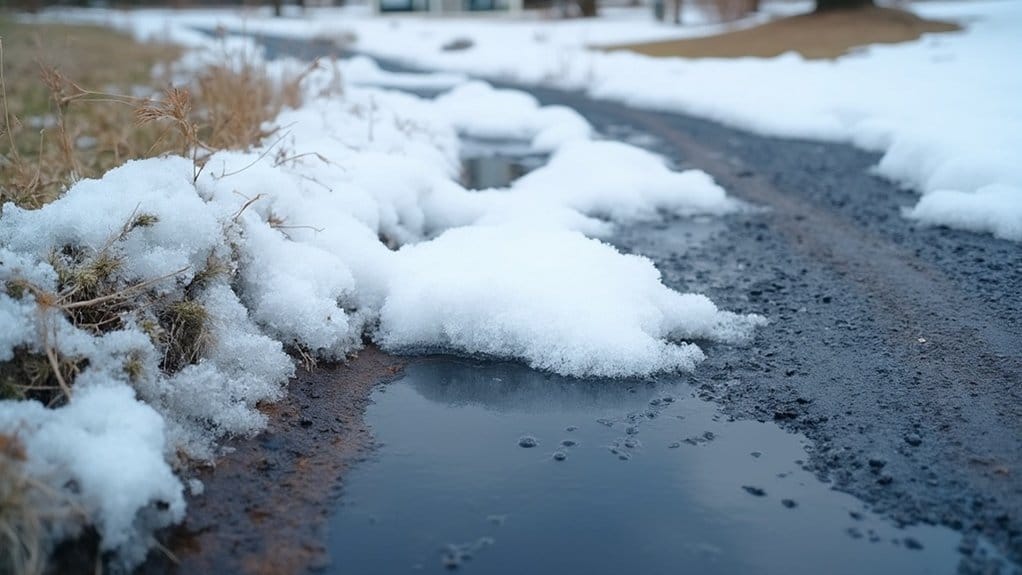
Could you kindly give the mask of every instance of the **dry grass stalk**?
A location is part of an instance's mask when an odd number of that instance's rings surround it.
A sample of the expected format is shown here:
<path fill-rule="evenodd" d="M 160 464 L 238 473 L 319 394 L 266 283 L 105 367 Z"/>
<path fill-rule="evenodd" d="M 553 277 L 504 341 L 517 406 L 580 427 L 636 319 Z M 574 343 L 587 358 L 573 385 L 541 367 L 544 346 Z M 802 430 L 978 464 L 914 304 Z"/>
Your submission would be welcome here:
<path fill-rule="evenodd" d="M 34 575 L 42 574 L 45 563 L 45 553 L 43 547 L 43 521 L 33 492 L 37 486 L 24 471 L 26 455 L 23 447 L 16 437 L 0 434 L 0 573 Z"/>

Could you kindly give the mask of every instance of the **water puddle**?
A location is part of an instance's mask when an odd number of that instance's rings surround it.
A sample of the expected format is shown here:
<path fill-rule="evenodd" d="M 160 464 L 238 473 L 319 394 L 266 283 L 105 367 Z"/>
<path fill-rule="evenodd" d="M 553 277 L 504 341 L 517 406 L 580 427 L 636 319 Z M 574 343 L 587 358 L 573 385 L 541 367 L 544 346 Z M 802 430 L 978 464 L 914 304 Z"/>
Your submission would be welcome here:
<path fill-rule="evenodd" d="M 830 489 L 798 464 L 807 456 L 801 438 L 768 423 L 728 420 L 714 405 L 695 398 L 693 388 L 681 379 L 650 381 L 578 381 L 537 372 L 520 365 L 432 357 L 411 363 L 403 379 L 378 390 L 366 417 L 382 447 L 347 476 L 341 503 L 329 524 L 330 571 L 366 573 L 439 572 L 455 567 L 486 574 L 589 573 L 954 573 L 958 564 L 959 534 L 944 528 L 923 526 L 901 529 L 870 513 L 857 499 Z"/>
<path fill-rule="evenodd" d="M 480 190 L 492 188 L 505 188 L 522 176 L 544 165 L 548 159 L 548 155 L 535 153 L 527 142 L 512 140 L 491 140 L 467 138 L 462 137 L 461 141 L 462 169 L 461 183 L 468 189 Z"/>

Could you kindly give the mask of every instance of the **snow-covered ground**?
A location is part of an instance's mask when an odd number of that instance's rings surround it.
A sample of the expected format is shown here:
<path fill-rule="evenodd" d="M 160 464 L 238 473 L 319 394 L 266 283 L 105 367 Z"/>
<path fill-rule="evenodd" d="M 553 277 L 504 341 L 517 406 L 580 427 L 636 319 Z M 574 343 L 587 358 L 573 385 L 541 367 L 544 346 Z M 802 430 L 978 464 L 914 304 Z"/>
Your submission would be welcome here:
<path fill-rule="evenodd" d="M 594 21 L 547 21 L 534 17 L 519 19 L 373 17 L 357 10 L 323 10 L 284 19 L 268 18 L 265 12 L 146 12 L 130 14 L 93 13 L 89 16 L 151 34 L 163 34 L 176 23 L 212 28 L 216 26 L 302 38 L 353 39 L 358 50 L 427 68 L 584 90 L 595 97 L 618 100 L 637 106 L 692 113 L 763 134 L 843 141 L 884 153 L 877 172 L 920 191 L 921 199 L 904 214 L 925 224 L 948 225 L 1022 241 L 1022 164 L 1017 160 L 1022 144 L 1022 70 L 1015 61 L 1022 48 L 1022 3 L 1006 1 L 964 1 L 916 3 L 910 7 L 922 16 L 957 21 L 965 26 L 964 32 L 929 36 L 908 44 L 869 47 L 834 61 L 806 61 L 793 53 L 770 59 L 705 60 L 657 59 L 630 53 L 596 51 L 591 46 L 709 34 L 721 31 L 721 26 L 699 25 L 698 15 L 688 16 L 696 25 L 677 28 L 653 22 L 646 11 L 617 9 Z M 806 3 L 766 5 L 776 14 L 807 9 Z M 468 40 L 471 46 L 462 50 L 443 49 L 456 40 Z M 743 27 L 761 21 L 762 16 L 736 24 Z"/>
<path fill-rule="evenodd" d="M 669 290 L 650 260 L 620 252 L 599 240 L 617 223 L 656 218 L 663 214 L 712 216 L 743 208 L 701 171 L 673 172 L 660 157 L 624 143 L 597 141 L 589 124 L 571 109 L 540 106 L 530 95 L 442 75 L 424 81 L 456 85 L 436 101 L 347 83 L 345 77 L 394 79 L 365 60 L 321 65 L 304 80 L 305 104 L 285 111 L 274 121 L 282 130 L 254 150 L 216 152 L 200 171 L 191 159 L 173 156 L 130 162 L 95 180 L 80 180 L 55 202 L 35 211 L 4 205 L 0 220 L 0 362 L 22 355 L 73 359 L 77 367 L 70 403 L 53 409 L 34 401 L 0 401 L 0 434 L 15 436 L 27 449 L 24 471 L 43 485 L 34 504 L 66 502 L 67 513 L 43 522 L 51 544 L 91 522 L 100 530 L 103 550 L 115 551 L 120 565 L 136 564 L 150 547 L 152 530 L 180 520 L 185 512 L 184 489 L 189 460 L 214 460 L 222 437 L 255 433 L 266 424 L 257 404 L 279 399 L 295 367 L 286 346 L 322 359 L 342 359 L 370 340 L 391 351 L 435 350 L 516 359 L 535 367 L 570 376 L 635 376 L 690 369 L 704 357 L 692 338 L 732 343 L 747 339 L 764 318 L 720 311 L 707 297 Z M 533 151 L 551 154 L 548 164 L 503 189 L 467 190 L 460 185 L 459 134 L 518 140 Z M 73 306 L 61 286 L 76 265 L 112 283 L 117 291 L 104 299 L 124 303 L 102 329 L 71 322 Z M 172 73 L 184 79 L 208 63 L 260 59 L 258 47 L 243 38 L 214 42 L 185 29 L 174 29 L 173 38 L 192 47 Z M 163 311 L 182 305 L 202 317 L 208 332 L 184 366 L 168 367 Z M 303 62 L 262 63 L 271 77 L 306 69 Z"/>

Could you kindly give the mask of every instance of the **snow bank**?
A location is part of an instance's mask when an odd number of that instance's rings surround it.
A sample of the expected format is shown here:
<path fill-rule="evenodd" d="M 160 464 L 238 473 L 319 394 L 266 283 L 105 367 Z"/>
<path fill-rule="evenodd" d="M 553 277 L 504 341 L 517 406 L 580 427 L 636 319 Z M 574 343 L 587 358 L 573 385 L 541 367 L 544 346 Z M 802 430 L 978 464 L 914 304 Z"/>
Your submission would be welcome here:
<path fill-rule="evenodd" d="M 393 352 L 427 349 L 522 360 L 538 368 L 576 376 L 626 377 L 692 368 L 704 356 L 693 340 L 742 342 L 764 319 L 721 312 L 706 297 L 667 289 L 652 263 L 585 236 L 608 234 L 615 223 L 656 217 L 660 214 L 721 213 L 734 208 L 724 192 L 702 172 L 672 172 L 660 158 L 628 145 L 595 141 L 586 121 L 566 109 L 542 107 L 527 95 L 469 82 L 434 103 L 402 94 L 338 84 L 338 69 L 324 65 L 305 78 L 305 104 L 276 118 L 281 131 L 251 151 L 217 151 L 199 172 L 188 158 L 168 157 L 129 162 L 98 179 L 77 181 L 59 200 L 33 212 L 6 204 L 0 216 L 0 361 L 43 360 L 51 356 L 76 366 L 69 403 L 53 410 L 33 400 L 0 402 L 0 433 L 15 434 L 27 445 L 29 471 L 51 490 L 86 512 L 79 520 L 57 524 L 49 535 L 50 545 L 90 522 L 122 566 L 130 567 L 146 556 L 153 530 L 179 520 L 184 512 L 183 481 L 171 470 L 192 460 L 216 460 L 219 439 L 257 433 L 266 424 L 258 404 L 278 400 L 295 367 L 286 346 L 323 359 L 343 359 L 370 339 Z M 534 148 L 552 151 L 551 163 L 508 188 L 472 192 L 459 185 L 458 132 L 528 139 Z M 116 301 L 93 322 L 83 320 L 74 310 Z M 264 63 L 271 76 L 305 68 L 298 62 Z M 178 74 L 208 61 L 201 53 L 182 63 Z M 488 112 L 508 105 L 507 117 L 493 122 Z"/>

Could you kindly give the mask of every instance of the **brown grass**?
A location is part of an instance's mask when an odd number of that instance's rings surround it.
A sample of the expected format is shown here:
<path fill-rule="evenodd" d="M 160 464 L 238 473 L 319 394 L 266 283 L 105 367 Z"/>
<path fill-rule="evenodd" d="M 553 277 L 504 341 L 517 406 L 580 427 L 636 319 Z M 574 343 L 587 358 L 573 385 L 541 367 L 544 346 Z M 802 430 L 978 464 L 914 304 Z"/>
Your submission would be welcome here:
<path fill-rule="evenodd" d="M 45 562 L 44 551 L 42 547 L 43 521 L 33 495 L 36 485 L 25 473 L 24 464 L 26 457 L 23 447 L 16 437 L 0 434 L 0 574 L 14 574 L 35 575 L 42 572 Z"/>
<path fill-rule="evenodd" d="M 138 130 L 132 125 L 133 99 L 113 94 L 131 94 L 136 86 L 153 86 L 152 70 L 156 64 L 170 62 L 181 54 L 177 48 L 160 44 L 142 44 L 125 35 L 99 27 L 16 23 L 0 17 L 0 36 L 3 44 L 4 110 L 0 133 L 0 203 L 11 201 L 26 207 L 37 207 L 51 201 L 72 181 L 85 177 L 95 177 L 150 148 L 156 137 L 155 130 Z"/>
<path fill-rule="evenodd" d="M 708 37 L 607 47 L 608 50 L 627 50 L 658 57 L 712 58 L 773 57 L 789 51 L 797 52 L 807 59 L 832 59 L 846 54 L 854 48 L 872 44 L 891 44 L 915 40 L 928 33 L 954 32 L 961 29 L 958 25 L 947 22 L 926 20 L 908 12 L 888 8 L 873 7 L 853 10 L 838 10 L 779 19 L 757 27 Z"/>
<path fill-rule="evenodd" d="M 39 207 L 57 198 L 74 180 L 97 177 L 128 160 L 173 153 L 191 155 L 196 165 L 196 176 L 209 155 L 219 149 L 249 149 L 274 132 L 266 124 L 285 106 L 298 106 L 301 98 L 300 84 L 310 70 L 284 79 L 271 79 L 263 68 L 255 64 L 211 66 L 186 86 L 172 87 L 165 78 L 154 78 L 151 73 L 157 64 L 167 65 L 181 55 L 179 49 L 168 45 L 140 43 L 108 29 L 85 26 L 14 24 L 0 19 L 3 59 L 3 105 L 0 129 L 0 204 L 9 201 L 27 208 Z M 161 93 L 156 99 L 141 99 L 130 95 L 138 91 Z"/>

